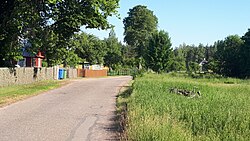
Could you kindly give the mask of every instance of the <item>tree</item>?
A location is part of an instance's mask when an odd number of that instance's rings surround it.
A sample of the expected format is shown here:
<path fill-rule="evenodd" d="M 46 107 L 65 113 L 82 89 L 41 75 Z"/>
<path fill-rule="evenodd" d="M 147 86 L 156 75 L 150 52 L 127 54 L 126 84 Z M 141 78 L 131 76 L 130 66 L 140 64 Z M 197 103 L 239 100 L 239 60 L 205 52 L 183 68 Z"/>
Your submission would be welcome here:
<path fill-rule="evenodd" d="M 105 56 L 104 57 L 104 64 L 110 68 L 113 69 L 115 69 L 120 62 L 121 64 L 122 59 L 121 52 L 121 48 L 122 44 L 118 42 L 118 38 L 117 38 L 115 33 L 113 29 L 112 28 L 109 34 L 109 37 L 103 41 L 106 43 L 107 52 Z"/>
<path fill-rule="evenodd" d="M 172 62 L 170 66 L 170 70 L 173 71 L 184 71 L 186 70 L 185 65 L 185 60 L 184 51 L 182 49 L 176 48 L 174 51 L 174 57 Z"/>
<path fill-rule="evenodd" d="M 84 26 L 87 28 L 91 28 L 106 29 L 112 27 L 112 25 L 108 23 L 107 18 L 113 15 L 117 15 L 117 11 L 119 0 L 97 0 L 93 1 L 87 0 L 76 1 L 64 0 L 29 0 L 25 1 L 21 0 L 5 0 L 1 3 L 0 22 L 0 42 L 1 49 L 6 51 L 0 53 L 0 61 L 4 62 L 12 60 L 17 60 L 17 57 L 20 56 L 20 43 L 19 39 L 23 38 L 29 41 L 32 45 L 32 49 L 29 50 L 32 52 L 39 50 L 45 52 L 45 56 L 49 66 L 54 65 L 49 63 L 62 61 L 61 53 L 68 47 L 67 43 L 74 33 L 80 31 L 80 27 Z M 52 31 L 58 40 L 51 39 L 50 44 L 55 42 L 55 45 L 48 45 L 45 40 L 50 40 L 50 34 Z M 46 56 L 51 52 L 55 53 L 54 54 L 55 58 L 50 55 Z M 49 61 L 55 59 L 55 61 Z"/>
<path fill-rule="evenodd" d="M 215 55 L 215 58 L 218 64 L 217 65 L 218 69 L 217 73 L 227 76 L 234 77 L 239 77 L 240 73 L 240 57 L 239 52 L 243 42 L 239 36 L 237 35 L 232 35 L 227 37 L 226 37 L 224 41 L 218 41 L 216 44 L 217 51 Z"/>
<path fill-rule="evenodd" d="M 64 52 L 65 48 L 68 48 L 67 41 L 72 37 L 74 33 L 80 31 L 80 27 L 84 25 L 87 28 L 91 28 L 106 29 L 111 27 L 113 26 L 108 23 L 107 18 L 109 16 L 116 15 L 117 13 L 116 8 L 118 8 L 118 4 L 119 0 L 103 0 L 91 1 L 87 0 L 79 1 L 73 1 L 65 0 L 67 1 L 56 0 L 58 1 L 50 5 L 49 10 L 51 10 L 51 18 L 54 22 L 46 29 L 53 30 L 58 37 L 58 42 L 56 43 L 57 49 L 53 48 L 50 50 L 57 50 L 53 52 L 55 52 L 58 60 L 62 59 L 64 59 L 59 56 L 62 56 L 60 52 Z M 47 49 L 46 46 L 45 44 L 43 49 L 46 53 Z M 47 58 L 47 60 L 51 59 L 53 60 L 57 58 Z"/>
<path fill-rule="evenodd" d="M 248 29 L 248 30 L 242 38 L 242 39 L 244 43 L 241 47 L 240 52 L 240 56 L 241 56 L 240 60 L 241 68 L 240 66 L 241 70 L 241 77 L 246 78 L 250 78 L 250 29 Z"/>
<path fill-rule="evenodd" d="M 212 45 L 208 46 L 209 45 L 205 46 L 205 57 L 208 62 L 206 65 L 208 71 L 216 70 L 216 66 L 214 65 L 216 65 L 214 57 L 215 57 L 215 54 L 216 50 L 215 46 Z"/>
<path fill-rule="evenodd" d="M 125 35 L 124 40 L 127 44 L 135 48 L 136 56 L 137 60 L 138 59 L 143 57 L 143 53 L 148 43 L 148 40 L 152 33 L 156 31 L 157 29 L 158 20 L 156 16 L 152 13 L 154 12 L 146 8 L 146 6 L 138 5 L 129 10 L 128 15 L 128 17 L 124 18 L 123 22 L 124 24 L 124 30 L 125 28 L 124 35 Z"/>
<path fill-rule="evenodd" d="M 144 58 L 146 62 L 147 67 L 153 70 L 153 71 L 160 72 L 165 71 L 169 71 L 169 63 L 171 62 L 172 56 L 172 51 L 170 38 L 167 32 L 166 32 L 162 30 L 161 31 L 153 33 L 151 38 L 149 40 L 149 46 L 148 46 L 146 51 L 145 58 Z"/>
<path fill-rule="evenodd" d="M 101 40 L 95 36 L 90 34 L 82 33 L 78 35 L 74 38 L 74 44 L 72 44 L 76 47 L 75 52 L 81 59 L 86 61 L 90 63 L 91 65 L 94 64 L 103 64 L 104 62 L 104 57 L 106 53 L 105 43 Z"/>
<path fill-rule="evenodd" d="M 185 43 L 183 44 L 182 44 L 177 48 L 174 51 L 174 60 L 172 68 L 174 70 L 195 71 L 193 72 L 198 71 L 202 68 L 199 67 L 199 65 L 204 59 L 205 58 L 208 63 L 208 64 L 203 65 L 203 68 L 207 68 L 204 70 L 213 69 L 214 71 L 215 66 L 214 55 L 216 51 L 215 47 L 213 46 L 207 46 L 209 45 L 204 46 L 203 44 L 199 44 L 198 46 L 192 45 L 186 45 Z"/>
<path fill-rule="evenodd" d="M 21 50 L 20 35 L 21 25 L 20 18 L 18 15 L 19 10 L 16 7 L 17 4 L 20 4 L 15 0 L 5 0 L 1 2 L 0 3 L 0 51 L 1 49 L 0 56 L 0 66 L 13 66 L 15 61 L 22 58 Z"/>
<path fill-rule="evenodd" d="M 135 51 L 133 47 L 129 45 L 122 45 L 122 50 L 121 48 L 122 56 L 122 65 L 125 67 L 132 68 L 136 68 L 138 64 L 136 62 L 135 55 Z"/>

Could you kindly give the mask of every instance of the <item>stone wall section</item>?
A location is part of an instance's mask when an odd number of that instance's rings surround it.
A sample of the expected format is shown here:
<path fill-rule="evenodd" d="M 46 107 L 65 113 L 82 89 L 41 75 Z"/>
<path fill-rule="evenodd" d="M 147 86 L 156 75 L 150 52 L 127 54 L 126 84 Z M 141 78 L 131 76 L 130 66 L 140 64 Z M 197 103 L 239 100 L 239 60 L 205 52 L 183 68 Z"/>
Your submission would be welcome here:
<path fill-rule="evenodd" d="M 78 77 L 77 73 L 77 69 L 67 69 L 67 78 L 77 78 Z"/>
<path fill-rule="evenodd" d="M 13 85 L 26 84 L 38 81 L 49 80 L 57 80 L 58 78 L 58 73 L 59 67 L 53 67 L 47 68 L 43 67 L 43 68 L 24 67 L 22 68 L 0 68 L 0 87 Z M 67 69 L 67 74 L 68 72 L 67 78 L 77 78 L 77 70 L 75 69 Z"/>

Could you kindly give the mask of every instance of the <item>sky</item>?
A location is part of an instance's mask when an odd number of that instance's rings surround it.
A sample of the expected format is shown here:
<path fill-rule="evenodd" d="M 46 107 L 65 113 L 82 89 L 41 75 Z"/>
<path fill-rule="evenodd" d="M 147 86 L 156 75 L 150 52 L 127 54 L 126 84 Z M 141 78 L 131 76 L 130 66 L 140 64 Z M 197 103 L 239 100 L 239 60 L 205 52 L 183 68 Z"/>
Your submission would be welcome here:
<path fill-rule="evenodd" d="M 123 19 L 128 16 L 128 11 L 137 5 L 145 5 L 149 10 L 153 11 L 154 15 L 158 18 L 158 29 L 168 32 L 172 43 L 172 47 L 176 47 L 184 43 L 190 45 L 197 45 L 201 43 L 205 45 L 211 45 L 218 40 L 222 40 L 228 36 L 238 34 L 236 35 L 243 36 L 247 31 L 250 26 L 250 0 L 120 0 L 119 4 L 120 8 L 118 9 L 121 19 L 119 19 L 116 17 L 111 17 L 107 19 L 111 24 L 115 26 L 114 30 L 119 40 L 123 42 L 123 34 L 124 30 Z M 82 31 L 95 35 L 101 39 L 108 37 L 109 30 L 104 31 L 93 29 L 89 30 L 89 29 L 82 28 Z"/>

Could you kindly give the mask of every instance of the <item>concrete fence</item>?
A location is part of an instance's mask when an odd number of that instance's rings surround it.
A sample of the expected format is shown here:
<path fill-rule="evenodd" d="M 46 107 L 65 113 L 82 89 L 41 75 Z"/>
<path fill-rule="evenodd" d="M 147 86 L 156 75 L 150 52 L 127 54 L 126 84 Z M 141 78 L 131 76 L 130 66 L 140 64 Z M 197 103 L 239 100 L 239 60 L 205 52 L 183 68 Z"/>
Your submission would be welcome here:
<path fill-rule="evenodd" d="M 67 71 L 67 78 L 77 78 L 78 76 L 78 74 L 77 69 L 66 69 Z"/>
<path fill-rule="evenodd" d="M 31 83 L 36 81 L 49 80 L 56 80 L 58 79 L 58 75 L 59 67 L 41 68 L 34 68 L 28 67 L 25 67 L 21 68 L 0 68 L 0 87 L 5 86 L 22 84 L 26 84 Z M 67 78 L 76 78 L 77 76 L 77 70 L 75 69 L 66 69 L 67 71 Z"/>

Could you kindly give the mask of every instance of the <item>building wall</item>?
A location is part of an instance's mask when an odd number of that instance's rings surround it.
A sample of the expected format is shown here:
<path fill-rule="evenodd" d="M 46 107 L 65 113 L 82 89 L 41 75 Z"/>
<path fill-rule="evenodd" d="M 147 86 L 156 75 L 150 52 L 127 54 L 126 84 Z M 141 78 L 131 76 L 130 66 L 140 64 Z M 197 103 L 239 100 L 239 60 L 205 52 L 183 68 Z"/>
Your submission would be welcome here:
<path fill-rule="evenodd" d="M 26 84 L 31 83 L 36 81 L 49 80 L 54 80 L 58 79 L 58 72 L 59 68 L 58 67 L 44 68 L 36 68 L 28 67 L 25 67 L 21 68 L 17 68 L 13 69 L 7 68 L 0 68 L 0 87 L 5 86 L 22 84 Z M 75 69 L 67 69 L 68 74 L 67 77 L 68 78 L 76 78 L 77 76 L 77 70 Z"/>

